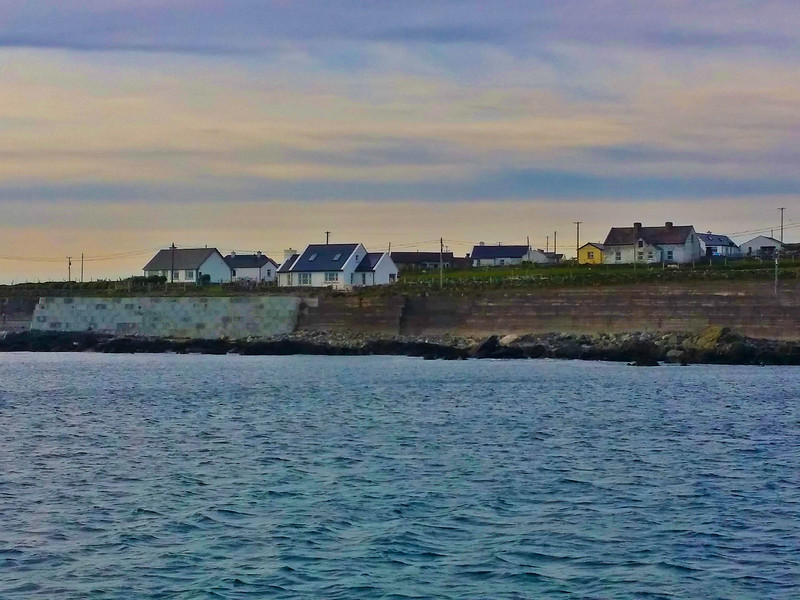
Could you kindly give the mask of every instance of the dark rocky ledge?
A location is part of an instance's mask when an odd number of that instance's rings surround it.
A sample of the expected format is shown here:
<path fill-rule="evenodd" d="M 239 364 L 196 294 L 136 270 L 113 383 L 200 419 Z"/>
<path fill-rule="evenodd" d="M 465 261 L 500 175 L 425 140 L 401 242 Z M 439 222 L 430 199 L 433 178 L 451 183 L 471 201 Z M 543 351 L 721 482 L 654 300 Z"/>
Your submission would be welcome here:
<path fill-rule="evenodd" d="M 747 338 L 726 328 L 710 327 L 700 333 L 641 333 L 577 335 L 559 333 L 493 336 L 484 339 L 450 336 L 429 336 L 425 337 L 387 336 L 337 332 L 300 332 L 263 339 L 229 340 L 182 340 L 158 338 L 116 337 L 87 332 L 83 333 L 43 332 L 34 331 L 0 334 L 0 351 L 139 353 L 153 353 L 271 355 L 305 354 L 310 355 L 401 355 L 435 359 L 518 359 L 541 358 L 572 359 L 626 362 L 638 366 L 652 366 L 662 362 L 679 363 L 800 365 L 800 342 L 792 342 Z"/>

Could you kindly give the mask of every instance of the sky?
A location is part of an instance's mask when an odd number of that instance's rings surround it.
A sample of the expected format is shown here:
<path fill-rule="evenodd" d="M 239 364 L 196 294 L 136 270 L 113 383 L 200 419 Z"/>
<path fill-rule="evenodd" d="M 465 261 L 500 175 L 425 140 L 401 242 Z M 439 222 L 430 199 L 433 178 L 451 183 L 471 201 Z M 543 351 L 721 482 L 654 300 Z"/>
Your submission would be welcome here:
<path fill-rule="evenodd" d="M 324 241 L 364 243 L 370 250 L 438 250 L 440 239 L 460 256 L 479 242 L 550 246 L 557 235 L 558 250 L 574 256 L 579 220 L 581 242 L 603 240 L 610 227 L 672 222 L 745 240 L 780 226 L 779 207 L 785 207 L 785 241 L 800 240 L 800 3 L 793 0 L 747 2 L 734 0 L 592 1 L 352 0 L 1 0 L 0 5 L 0 283 L 67 279 L 67 256 L 73 256 L 72 278 L 83 253 L 86 279 L 134 276 L 158 248 L 213 246 L 225 253 L 261 250 L 280 262 L 284 249 Z"/>

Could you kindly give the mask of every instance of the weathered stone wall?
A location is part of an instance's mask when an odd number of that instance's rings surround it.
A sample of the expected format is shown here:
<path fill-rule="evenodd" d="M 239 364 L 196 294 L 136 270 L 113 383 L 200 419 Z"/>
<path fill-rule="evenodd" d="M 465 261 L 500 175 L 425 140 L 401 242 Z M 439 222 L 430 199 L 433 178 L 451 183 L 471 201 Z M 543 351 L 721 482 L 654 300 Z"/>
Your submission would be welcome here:
<path fill-rule="evenodd" d="M 214 339 L 226 337 L 231 338 L 262 337 L 294 331 L 301 299 L 289 296 L 241 296 L 216 298 L 202 297 L 165 297 L 97 298 L 42 298 L 35 308 L 30 329 L 53 331 L 93 331 L 110 334 Z"/>

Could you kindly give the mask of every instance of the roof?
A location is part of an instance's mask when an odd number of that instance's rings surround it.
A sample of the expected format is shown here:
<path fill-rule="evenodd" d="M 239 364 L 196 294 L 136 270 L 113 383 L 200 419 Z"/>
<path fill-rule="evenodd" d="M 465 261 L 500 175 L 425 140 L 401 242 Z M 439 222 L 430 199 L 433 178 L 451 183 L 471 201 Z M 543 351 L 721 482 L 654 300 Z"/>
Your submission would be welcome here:
<path fill-rule="evenodd" d="M 280 272 L 303 272 L 338 271 L 342 270 L 344 264 L 357 248 L 360 244 L 352 243 L 350 244 L 310 244 L 304 251 L 293 263 L 286 271 L 282 268 Z"/>
<path fill-rule="evenodd" d="M 529 247 L 526 245 L 499 245 L 495 246 L 483 245 L 478 245 L 473 247 L 471 258 L 476 259 L 516 258 L 521 258 L 528 253 Z"/>
<path fill-rule="evenodd" d="M 396 264 L 415 264 L 436 262 L 437 264 L 440 260 L 440 253 L 436 251 L 416 251 L 412 252 L 392 252 L 390 256 Z M 453 252 L 445 252 L 441 254 L 442 261 L 449 262 L 453 260 Z"/>
<path fill-rule="evenodd" d="M 356 269 L 357 272 L 373 271 L 375 267 L 384 254 L 385 253 L 379 252 L 374 252 L 372 253 L 367 253 L 365 257 L 361 261 Z"/>
<path fill-rule="evenodd" d="M 697 236 L 701 241 L 708 245 L 719 246 L 730 246 L 737 247 L 735 243 L 727 236 L 714 234 L 710 233 L 698 233 Z"/>
<path fill-rule="evenodd" d="M 224 257 L 225 261 L 231 269 L 254 268 L 260 268 L 264 266 L 269 262 L 277 266 L 277 263 L 265 255 L 261 254 L 252 254 L 248 255 L 240 254 L 232 254 Z"/>
<path fill-rule="evenodd" d="M 587 246 L 592 246 L 598 249 L 603 250 L 605 246 L 601 243 L 593 242 L 587 242 L 579 248 L 583 248 Z"/>
<path fill-rule="evenodd" d="M 299 254 L 294 254 L 283 262 L 277 272 L 282 273 L 289 272 L 295 261 L 299 258 Z"/>
<path fill-rule="evenodd" d="M 221 255 L 216 248 L 177 248 L 175 249 L 162 249 L 143 267 L 143 271 L 168 270 L 196 270 L 214 253 Z"/>
<path fill-rule="evenodd" d="M 742 245 L 748 245 L 756 240 L 761 239 L 767 240 L 773 242 L 777 244 L 781 244 L 782 243 L 778 240 L 772 237 L 763 235 L 759 235 L 743 243 Z"/>
<path fill-rule="evenodd" d="M 638 237 L 635 233 L 638 229 L 633 227 L 612 227 L 605 240 L 604 246 L 633 245 L 639 237 L 649 244 L 653 245 L 670 244 L 683 244 L 686 240 L 693 230 L 693 226 L 682 226 L 666 225 L 657 227 L 639 227 L 638 230 Z"/>

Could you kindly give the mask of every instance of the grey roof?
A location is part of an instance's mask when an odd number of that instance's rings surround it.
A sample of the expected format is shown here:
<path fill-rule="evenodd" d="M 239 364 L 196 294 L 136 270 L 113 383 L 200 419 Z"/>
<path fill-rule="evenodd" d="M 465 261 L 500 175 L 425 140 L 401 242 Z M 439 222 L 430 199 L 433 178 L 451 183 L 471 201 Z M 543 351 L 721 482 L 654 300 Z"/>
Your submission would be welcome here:
<path fill-rule="evenodd" d="M 282 268 L 281 272 L 315 272 L 325 271 L 326 272 L 342 270 L 344 264 L 357 248 L 358 244 L 353 243 L 351 244 L 311 244 L 304 251 L 293 263 L 286 271 Z"/>
<path fill-rule="evenodd" d="M 720 235 L 709 233 L 698 233 L 697 237 L 707 245 L 720 246 L 725 246 L 738 247 L 728 236 Z"/>
<path fill-rule="evenodd" d="M 412 252 L 392 252 L 391 257 L 395 264 L 413 264 L 430 263 L 434 262 L 438 263 L 440 259 L 440 253 L 435 251 L 414 251 Z M 445 262 L 449 262 L 453 260 L 453 252 L 444 252 L 441 259 Z"/>
<path fill-rule="evenodd" d="M 214 253 L 221 255 L 216 248 L 195 248 L 187 249 L 182 248 L 173 250 L 171 249 L 162 249 L 143 267 L 143 271 L 170 270 L 174 267 L 174 270 L 196 270 Z"/>
<path fill-rule="evenodd" d="M 637 232 L 637 228 L 633 227 L 612 227 L 605 240 L 604 246 L 633 245 L 638 239 L 642 239 L 649 244 L 653 245 L 666 244 L 683 244 L 693 230 L 693 226 L 665 226 L 655 227 L 639 227 Z"/>
<path fill-rule="evenodd" d="M 589 242 L 580 247 L 582 248 L 586 246 L 592 246 L 602 250 L 604 249 L 604 244 L 595 242 Z"/>
<path fill-rule="evenodd" d="M 365 257 L 361 261 L 356 269 L 357 272 L 373 271 L 379 260 L 380 260 L 384 253 L 380 252 L 374 252 L 372 253 L 367 253 Z"/>
<path fill-rule="evenodd" d="M 260 268 L 264 266 L 269 262 L 277 267 L 277 263 L 265 255 L 261 254 L 238 254 L 234 255 L 228 255 L 223 258 L 231 269 L 252 268 Z"/>
<path fill-rule="evenodd" d="M 528 250 L 528 245 L 499 245 L 495 246 L 483 245 L 478 245 L 473 247 L 471 258 L 476 259 L 518 258 L 521 258 L 527 254 Z"/>
<path fill-rule="evenodd" d="M 299 254 L 294 254 L 283 262 L 277 272 L 282 273 L 290 272 L 293 265 L 299 257 Z"/>

